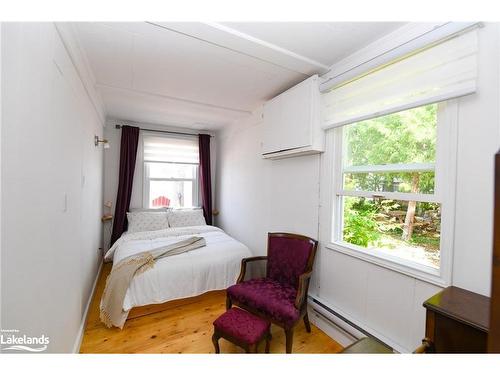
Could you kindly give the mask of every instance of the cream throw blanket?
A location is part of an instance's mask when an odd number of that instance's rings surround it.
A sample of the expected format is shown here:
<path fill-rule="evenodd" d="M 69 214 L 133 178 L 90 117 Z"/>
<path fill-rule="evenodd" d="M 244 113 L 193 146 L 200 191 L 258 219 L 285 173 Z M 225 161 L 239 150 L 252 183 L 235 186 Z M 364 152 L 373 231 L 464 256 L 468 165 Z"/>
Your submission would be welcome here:
<path fill-rule="evenodd" d="M 153 267 L 157 259 L 175 255 L 205 246 L 206 244 L 204 237 L 191 237 L 175 243 L 155 249 L 130 256 L 120 261 L 118 264 L 114 265 L 110 274 L 107 279 L 105 289 L 101 300 L 100 309 L 100 320 L 108 327 L 115 326 L 122 329 L 128 315 L 128 311 L 123 311 L 123 304 L 127 291 L 134 276 L 142 273 Z"/>

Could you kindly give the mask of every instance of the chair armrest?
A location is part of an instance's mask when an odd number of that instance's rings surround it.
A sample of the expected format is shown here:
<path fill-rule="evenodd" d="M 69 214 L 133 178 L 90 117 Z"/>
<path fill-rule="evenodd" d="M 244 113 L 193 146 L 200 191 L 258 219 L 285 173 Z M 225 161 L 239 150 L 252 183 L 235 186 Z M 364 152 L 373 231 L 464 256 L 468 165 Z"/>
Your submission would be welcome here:
<path fill-rule="evenodd" d="M 255 261 L 266 260 L 267 260 L 267 256 L 254 256 L 256 257 L 251 257 L 242 259 L 241 263 L 241 267 L 240 274 L 237 279 L 236 283 L 240 283 L 244 280 L 246 272 L 246 267 L 247 263 Z"/>
<path fill-rule="evenodd" d="M 304 273 L 299 276 L 299 280 L 297 294 L 295 301 L 295 307 L 300 310 L 303 306 L 305 299 L 306 301 L 309 284 L 310 279 L 312 274 L 312 269 L 311 271 Z"/>

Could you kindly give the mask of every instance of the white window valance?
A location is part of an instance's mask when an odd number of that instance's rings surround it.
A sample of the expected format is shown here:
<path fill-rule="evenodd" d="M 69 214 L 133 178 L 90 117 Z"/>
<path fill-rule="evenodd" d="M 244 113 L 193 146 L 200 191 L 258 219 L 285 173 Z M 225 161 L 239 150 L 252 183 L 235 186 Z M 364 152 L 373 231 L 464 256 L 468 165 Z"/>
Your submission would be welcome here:
<path fill-rule="evenodd" d="M 476 91 L 478 38 L 476 29 L 461 35 L 456 36 L 432 47 L 417 51 L 395 62 L 388 64 L 350 81 L 342 83 L 322 94 L 323 106 L 323 128 L 327 129 L 431 103 L 438 102 L 470 94 Z"/>
<path fill-rule="evenodd" d="M 176 163 L 199 164 L 198 137 L 166 137 L 150 135 L 145 135 L 143 140 L 144 150 L 144 161 L 148 162 L 165 162 Z"/>

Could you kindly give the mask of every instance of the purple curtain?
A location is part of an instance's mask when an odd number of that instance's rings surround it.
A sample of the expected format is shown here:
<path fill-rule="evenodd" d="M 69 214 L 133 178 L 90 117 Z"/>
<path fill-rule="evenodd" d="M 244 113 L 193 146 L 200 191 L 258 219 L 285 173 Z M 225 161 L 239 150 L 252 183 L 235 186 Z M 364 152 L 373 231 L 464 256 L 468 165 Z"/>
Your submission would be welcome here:
<path fill-rule="evenodd" d="M 137 151 L 139 135 L 139 127 L 122 126 L 120 153 L 119 181 L 116 201 L 111 240 L 111 245 L 119 238 L 126 229 L 127 222 L 126 217 L 130 204 Z"/>
<path fill-rule="evenodd" d="M 200 166 L 199 170 L 200 184 L 202 199 L 202 204 L 204 216 L 206 221 L 207 225 L 212 225 L 212 193 L 211 189 L 210 146 L 210 135 L 203 134 L 199 134 L 199 154 Z"/>

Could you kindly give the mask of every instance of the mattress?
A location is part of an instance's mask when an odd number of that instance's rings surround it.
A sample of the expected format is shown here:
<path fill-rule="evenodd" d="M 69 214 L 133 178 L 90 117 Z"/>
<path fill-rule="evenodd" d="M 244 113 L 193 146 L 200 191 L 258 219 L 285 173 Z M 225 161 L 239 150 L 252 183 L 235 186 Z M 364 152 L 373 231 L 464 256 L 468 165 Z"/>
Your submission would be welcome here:
<path fill-rule="evenodd" d="M 158 304 L 177 299 L 197 296 L 209 291 L 225 289 L 235 283 L 240 271 L 241 259 L 251 256 L 250 250 L 244 245 L 231 237 L 217 227 L 204 225 L 195 227 L 169 228 L 164 230 L 124 234 L 113 246 L 105 256 L 105 260 L 113 260 L 114 264 L 127 257 L 135 254 L 169 244 L 195 235 L 204 237 L 206 241 L 206 246 L 174 256 L 158 259 L 153 268 L 134 277 L 124 300 L 123 309 L 127 311 L 134 307 L 152 304 Z"/>

